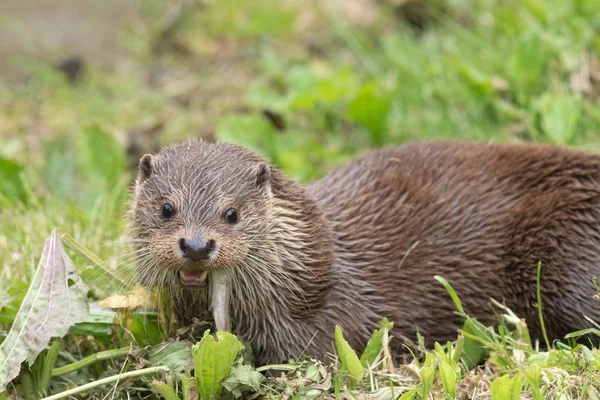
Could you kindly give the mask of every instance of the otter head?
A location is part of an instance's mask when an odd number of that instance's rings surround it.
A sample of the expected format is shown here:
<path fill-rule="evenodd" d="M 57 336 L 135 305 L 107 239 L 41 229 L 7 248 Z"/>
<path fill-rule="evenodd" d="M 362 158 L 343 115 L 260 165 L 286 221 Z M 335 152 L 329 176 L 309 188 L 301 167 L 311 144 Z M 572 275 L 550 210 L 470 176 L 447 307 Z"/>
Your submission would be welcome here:
<path fill-rule="evenodd" d="M 144 155 L 140 161 L 133 199 L 133 205 L 130 217 L 132 235 L 140 253 L 137 269 L 141 282 L 147 286 L 169 285 L 202 290 L 210 289 L 214 316 L 219 330 L 227 329 L 229 293 L 228 276 L 243 263 L 253 242 L 266 233 L 271 201 L 271 170 L 266 161 L 254 153 L 238 146 L 223 143 L 211 144 L 200 142 L 192 142 L 177 145 L 163 150 L 156 155 Z"/>

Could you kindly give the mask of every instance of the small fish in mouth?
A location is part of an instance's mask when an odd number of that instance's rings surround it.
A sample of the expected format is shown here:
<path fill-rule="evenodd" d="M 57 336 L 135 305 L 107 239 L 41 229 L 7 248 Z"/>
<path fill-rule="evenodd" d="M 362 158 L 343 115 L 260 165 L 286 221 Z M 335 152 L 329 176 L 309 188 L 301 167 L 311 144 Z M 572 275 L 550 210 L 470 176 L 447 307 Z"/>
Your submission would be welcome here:
<path fill-rule="evenodd" d="M 198 287 L 196 288 L 204 287 L 208 285 L 207 280 L 208 275 L 208 271 L 203 271 L 178 271 L 178 277 L 179 281 L 183 286 L 190 287 Z"/>
<path fill-rule="evenodd" d="M 193 288 L 201 288 L 206 287 L 210 283 L 209 291 L 211 298 L 211 306 L 217 331 L 229 331 L 229 307 L 231 290 L 228 277 L 226 271 L 212 271 L 210 281 L 208 278 L 208 271 L 182 271 L 177 272 L 178 279 L 182 286 Z"/>

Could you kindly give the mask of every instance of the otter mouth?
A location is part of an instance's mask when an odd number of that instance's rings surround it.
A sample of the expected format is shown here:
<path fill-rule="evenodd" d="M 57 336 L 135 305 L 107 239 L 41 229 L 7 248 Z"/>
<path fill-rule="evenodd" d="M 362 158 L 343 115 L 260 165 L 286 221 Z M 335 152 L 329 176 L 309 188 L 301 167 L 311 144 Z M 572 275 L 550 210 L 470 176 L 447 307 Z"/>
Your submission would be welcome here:
<path fill-rule="evenodd" d="M 208 284 L 207 280 L 208 276 L 208 271 L 178 271 L 177 276 L 179 283 L 183 286 L 193 288 L 199 288 L 206 287 Z"/>
<path fill-rule="evenodd" d="M 226 271 L 221 270 L 211 271 L 211 276 L 208 280 L 208 271 L 177 271 L 177 277 L 181 285 L 188 288 L 202 288 L 209 285 L 211 300 L 211 307 L 217 331 L 229 331 L 229 317 L 230 299 L 231 291 L 229 279 Z"/>

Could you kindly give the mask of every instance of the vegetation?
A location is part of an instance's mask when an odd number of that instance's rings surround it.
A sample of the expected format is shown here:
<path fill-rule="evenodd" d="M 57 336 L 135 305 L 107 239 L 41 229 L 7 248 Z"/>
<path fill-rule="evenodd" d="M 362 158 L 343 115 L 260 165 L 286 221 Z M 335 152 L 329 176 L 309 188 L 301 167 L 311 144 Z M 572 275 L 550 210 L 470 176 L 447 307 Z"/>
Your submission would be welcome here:
<path fill-rule="evenodd" d="M 425 2 L 400 0 L 327 2 L 259 0 L 224 0 L 213 2 L 143 0 L 141 14 L 122 35 L 131 53 L 118 59 L 112 70 L 90 62 L 76 79 L 51 65 L 28 59 L 18 61 L 28 77 L 0 82 L 0 287 L 0 393 L 0 398 L 123 398 L 208 399 L 212 395 L 236 397 L 257 395 L 290 398 L 385 398 L 597 399 L 600 395 L 600 350 L 573 344 L 568 338 L 544 351 L 531 341 L 522 319 L 495 302 L 499 326 L 487 328 L 468 316 L 450 285 L 439 277 L 466 323 L 455 343 L 441 343 L 400 364 L 389 352 L 391 321 L 383 321 L 363 354 L 356 354 L 336 329 L 337 354 L 328 365 L 307 358 L 279 366 L 251 367 L 251 350 L 231 334 L 208 335 L 203 322 L 184 330 L 176 330 L 167 304 L 157 311 L 163 295 L 134 288 L 124 217 L 137 151 L 136 137 L 150 145 L 156 133 L 163 144 L 191 137 L 234 141 L 260 152 L 296 179 L 306 183 L 368 149 L 415 139 L 461 138 L 470 140 L 539 141 L 600 151 L 600 3 L 596 0 L 433 0 Z M 43 289 L 53 279 L 63 287 L 58 293 Z M 262 373 L 270 369 L 286 372 L 276 378 Z M 66 251 L 70 259 L 48 263 Z M 75 301 L 65 316 L 65 297 Z M 34 293 L 57 302 L 51 307 Z M 27 360 L 19 370 L 15 360 Z M 599 329 L 576 333 L 600 334 Z M 183 339 L 198 338 L 195 345 Z"/>

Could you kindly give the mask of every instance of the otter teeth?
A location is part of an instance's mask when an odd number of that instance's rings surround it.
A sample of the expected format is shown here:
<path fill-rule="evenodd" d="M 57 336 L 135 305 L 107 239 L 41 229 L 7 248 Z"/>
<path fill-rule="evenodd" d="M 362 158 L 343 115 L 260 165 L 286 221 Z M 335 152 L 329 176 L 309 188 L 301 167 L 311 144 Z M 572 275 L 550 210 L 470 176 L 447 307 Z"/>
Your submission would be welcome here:
<path fill-rule="evenodd" d="M 181 283 L 185 286 L 205 286 L 208 274 L 208 271 L 180 271 L 179 276 Z"/>
<path fill-rule="evenodd" d="M 204 271 L 201 275 L 200 277 L 200 281 L 203 282 L 205 281 L 208 275 L 208 271 Z"/>

